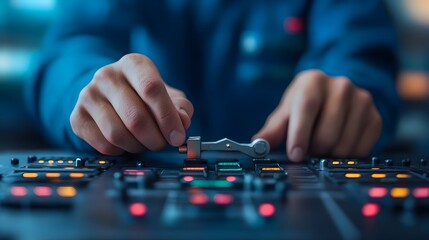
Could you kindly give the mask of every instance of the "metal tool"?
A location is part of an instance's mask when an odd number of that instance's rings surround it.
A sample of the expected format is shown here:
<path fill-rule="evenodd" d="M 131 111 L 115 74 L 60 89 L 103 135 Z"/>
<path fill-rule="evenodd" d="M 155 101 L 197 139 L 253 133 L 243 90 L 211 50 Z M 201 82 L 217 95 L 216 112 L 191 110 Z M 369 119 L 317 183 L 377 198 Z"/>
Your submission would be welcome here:
<path fill-rule="evenodd" d="M 187 139 L 187 144 L 179 147 L 179 153 L 187 153 L 187 159 L 199 159 L 201 156 L 201 152 L 210 150 L 213 151 L 237 151 L 245 154 L 251 157 L 256 158 L 263 158 L 269 154 L 270 150 L 270 146 L 268 142 L 264 139 L 259 138 L 255 140 L 248 144 L 238 143 L 234 141 L 227 138 L 222 139 L 214 142 L 201 142 L 201 136 L 192 136 Z"/>

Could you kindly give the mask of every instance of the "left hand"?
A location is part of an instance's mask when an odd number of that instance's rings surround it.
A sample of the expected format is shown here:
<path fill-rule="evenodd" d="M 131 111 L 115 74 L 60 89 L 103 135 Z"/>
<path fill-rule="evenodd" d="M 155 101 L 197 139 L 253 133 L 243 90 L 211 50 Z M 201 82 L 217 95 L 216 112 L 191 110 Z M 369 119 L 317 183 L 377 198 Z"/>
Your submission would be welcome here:
<path fill-rule="evenodd" d="M 347 77 L 331 77 L 318 70 L 306 70 L 297 75 L 285 92 L 277 108 L 270 114 L 263 127 L 253 138 L 264 138 L 275 148 L 287 137 L 286 147 L 289 158 L 293 161 L 301 161 L 308 155 L 339 157 L 363 157 L 369 153 L 380 135 L 382 127 L 382 120 L 369 92 L 355 86 Z"/>

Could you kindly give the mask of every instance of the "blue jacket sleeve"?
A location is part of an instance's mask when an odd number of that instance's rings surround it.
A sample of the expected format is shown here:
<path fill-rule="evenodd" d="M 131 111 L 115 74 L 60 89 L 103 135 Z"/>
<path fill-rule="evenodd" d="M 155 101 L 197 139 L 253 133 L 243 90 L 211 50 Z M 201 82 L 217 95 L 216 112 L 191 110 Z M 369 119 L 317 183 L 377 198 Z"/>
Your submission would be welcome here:
<path fill-rule="evenodd" d="M 130 30 L 134 15 L 124 9 L 133 9 L 126 6 L 125 1 L 112 1 L 97 0 L 93 1 L 70 1 L 71 5 L 64 6 L 64 11 L 60 11 L 60 16 L 48 35 L 42 51 L 42 56 L 29 83 L 28 94 L 28 104 L 35 117 L 43 128 L 42 130 L 52 143 L 59 147 L 71 147 L 81 150 L 93 150 L 90 146 L 74 135 L 71 129 L 69 118 L 82 88 L 91 80 L 93 75 L 98 68 L 116 61 L 128 50 Z"/>
<path fill-rule="evenodd" d="M 393 138 L 395 131 L 400 103 L 395 86 L 396 73 L 398 66 L 396 52 L 396 34 L 392 25 L 390 16 L 382 1 L 378 0 L 325 0 L 321 1 L 315 0 L 310 7 L 308 14 L 308 33 L 307 51 L 298 65 L 297 72 L 307 69 L 319 69 L 330 75 L 337 76 L 348 76 L 356 86 L 366 89 L 370 92 L 383 120 L 383 127 L 381 136 L 374 150 L 379 150 Z"/>

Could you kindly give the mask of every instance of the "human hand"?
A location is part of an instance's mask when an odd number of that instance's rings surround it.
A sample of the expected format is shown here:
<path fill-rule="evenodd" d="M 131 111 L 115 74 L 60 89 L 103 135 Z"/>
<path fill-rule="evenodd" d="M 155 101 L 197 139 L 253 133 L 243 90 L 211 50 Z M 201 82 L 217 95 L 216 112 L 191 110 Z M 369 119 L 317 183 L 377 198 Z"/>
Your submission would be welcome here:
<path fill-rule="evenodd" d="M 289 157 L 292 161 L 301 161 L 308 155 L 340 157 L 363 157 L 369 153 L 380 135 L 382 127 L 382 120 L 369 92 L 353 85 L 347 77 L 331 77 L 318 70 L 301 71 L 286 90 L 277 108 L 270 114 L 261 130 L 253 138 L 264 138 L 274 147 L 278 146 L 287 136 L 286 150 Z"/>
<path fill-rule="evenodd" d="M 118 155 L 125 152 L 138 153 L 145 149 L 154 150 L 160 150 L 168 143 L 174 146 L 180 146 L 185 140 L 185 129 L 189 128 L 193 112 L 193 106 L 184 93 L 165 84 L 153 62 L 145 56 L 140 54 L 128 54 L 115 63 L 103 67 L 98 70 L 89 84 L 81 91 L 74 109 L 70 117 L 71 126 L 75 134 L 84 140 L 102 154 L 113 155 Z"/>

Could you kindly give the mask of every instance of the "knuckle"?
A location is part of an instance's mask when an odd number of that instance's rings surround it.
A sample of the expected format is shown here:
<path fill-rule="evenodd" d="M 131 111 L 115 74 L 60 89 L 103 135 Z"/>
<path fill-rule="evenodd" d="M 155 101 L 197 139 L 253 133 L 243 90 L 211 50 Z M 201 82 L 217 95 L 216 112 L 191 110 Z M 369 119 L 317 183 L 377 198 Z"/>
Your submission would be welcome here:
<path fill-rule="evenodd" d="M 155 78 L 151 77 L 147 77 L 143 79 L 142 78 L 140 89 L 142 89 L 142 91 L 143 95 L 150 98 L 153 97 L 157 96 L 163 91 L 164 85 L 163 83 Z"/>
<path fill-rule="evenodd" d="M 364 106 L 368 106 L 372 105 L 373 102 L 371 94 L 366 90 L 360 89 L 358 93 L 359 93 L 358 96 L 359 96 L 359 100 Z"/>
<path fill-rule="evenodd" d="M 89 84 L 86 86 L 80 91 L 78 99 L 78 105 L 85 105 L 85 103 L 90 103 L 95 102 L 96 96 L 98 95 L 98 91 L 94 85 L 90 84 Z"/>
<path fill-rule="evenodd" d="M 94 82 L 103 81 L 109 79 L 114 79 L 116 75 L 116 73 L 114 69 L 109 65 L 102 67 L 95 72 L 93 79 Z"/>
<path fill-rule="evenodd" d="M 343 96 L 349 96 L 354 87 L 354 86 L 350 80 L 348 78 L 344 77 L 339 77 L 337 78 L 336 79 L 336 84 L 338 89 L 342 94 L 343 92 Z"/>
<path fill-rule="evenodd" d="M 301 104 L 302 104 L 302 110 L 305 112 L 309 112 L 316 111 L 318 108 L 319 104 L 319 100 L 315 98 L 309 97 L 304 97 L 304 98 Z"/>
<path fill-rule="evenodd" d="M 311 78 L 312 82 L 314 79 L 326 79 L 327 77 L 327 76 L 323 71 L 314 69 L 312 70 L 310 70 L 306 71 L 306 75 L 307 73 L 310 80 Z"/>
<path fill-rule="evenodd" d="M 122 144 L 124 141 L 122 132 L 116 128 L 112 128 L 114 127 L 107 129 L 107 131 L 105 133 L 105 137 L 107 140 L 108 141 L 114 145 L 117 145 L 115 146 Z"/>
<path fill-rule="evenodd" d="M 126 115 L 126 119 L 125 123 L 131 132 L 137 132 L 145 126 L 145 120 L 143 115 L 140 111 L 133 109 L 131 109 L 127 111 Z"/>
<path fill-rule="evenodd" d="M 125 55 L 119 60 L 121 63 L 128 64 L 153 64 L 151 60 L 146 56 L 142 54 L 134 53 L 130 53 Z"/>

